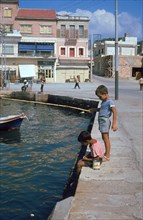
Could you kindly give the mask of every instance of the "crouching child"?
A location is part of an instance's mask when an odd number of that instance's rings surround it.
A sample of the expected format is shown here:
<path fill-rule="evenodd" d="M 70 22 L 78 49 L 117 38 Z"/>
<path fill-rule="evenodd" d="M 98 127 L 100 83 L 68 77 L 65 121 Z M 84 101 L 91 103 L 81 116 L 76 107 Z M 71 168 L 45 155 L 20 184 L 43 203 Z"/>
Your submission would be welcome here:
<path fill-rule="evenodd" d="M 78 161 L 77 165 L 77 169 L 78 175 L 81 171 L 81 168 L 84 166 L 88 167 L 92 167 L 93 163 L 93 160 L 98 160 L 102 162 L 102 159 L 104 155 L 104 151 L 103 147 L 99 141 L 91 137 L 91 136 L 90 132 L 86 131 L 82 131 L 79 135 L 78 137 L 78 141 L 81 143 L 81 147 L 87 145 L 85 146 L 89 146 L 90 152 L 89 154 L 85 156 L 80 160 Z"/>

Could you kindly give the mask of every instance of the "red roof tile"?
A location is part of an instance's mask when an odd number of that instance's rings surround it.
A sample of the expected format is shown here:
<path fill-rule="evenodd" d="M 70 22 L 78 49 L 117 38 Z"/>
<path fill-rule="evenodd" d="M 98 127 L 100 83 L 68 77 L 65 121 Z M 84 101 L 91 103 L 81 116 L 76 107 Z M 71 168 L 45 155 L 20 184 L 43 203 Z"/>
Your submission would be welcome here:
<path fill-rule="evenodd" d="M 18 4 L 18 0 L 0 0 L 0 3 L 12 4 L 10 3 L 14 4 L 12 3 Z"/>
<path fill-rule="evenodd" d="M 22 19 L 20 18 L 27 19 L 55 19 L 56 17 L 56 12 L 53 10 L 41 10 L 31 9 L 33 10 L 25 9 L 19 9 L 18 13 L 16 17 L 17 18 Z"/>

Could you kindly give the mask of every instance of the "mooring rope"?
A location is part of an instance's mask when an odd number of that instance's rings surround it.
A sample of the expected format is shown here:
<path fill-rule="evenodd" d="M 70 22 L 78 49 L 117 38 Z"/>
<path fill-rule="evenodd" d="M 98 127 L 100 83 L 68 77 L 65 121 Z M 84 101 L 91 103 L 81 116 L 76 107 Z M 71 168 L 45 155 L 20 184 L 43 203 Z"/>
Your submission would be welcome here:
<path fill-rule="evenodd" d="M 60 107 L 67 108 L 71 108 L 72 109 L 81 111 L 90 113 L 90 110 L 85 109 L 77 107 L 65 105 L 60 104 L 48 103 L 36 101 L 32 101 L 26 100 L 15 99 L 3 97 L 1 97 L 1 99 L 13 101 L 24 102 L 36 104 L 46 105 Z"/>

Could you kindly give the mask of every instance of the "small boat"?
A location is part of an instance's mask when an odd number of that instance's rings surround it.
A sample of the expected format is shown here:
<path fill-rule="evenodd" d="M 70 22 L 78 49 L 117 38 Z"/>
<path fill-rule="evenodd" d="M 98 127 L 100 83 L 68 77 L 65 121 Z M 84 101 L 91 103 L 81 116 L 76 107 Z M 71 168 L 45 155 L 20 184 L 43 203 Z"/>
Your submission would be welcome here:
<path fill-rule="evenodd" d="M 27 118 L 27 116 L 23 113 L 22 113 L 18 115 L 12 115 L 5 117 L 0 117 L 0 131 L 7 130 L 14 130 L 19 129 L 22 123 L 23 119 Z"/>

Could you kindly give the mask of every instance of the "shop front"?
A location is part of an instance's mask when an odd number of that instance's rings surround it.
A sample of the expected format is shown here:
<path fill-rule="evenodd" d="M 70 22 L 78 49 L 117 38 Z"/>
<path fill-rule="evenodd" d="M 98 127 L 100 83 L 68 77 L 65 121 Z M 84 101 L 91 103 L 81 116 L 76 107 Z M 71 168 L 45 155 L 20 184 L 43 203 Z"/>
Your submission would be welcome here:
<path fill-rule="evenodd" d="M 56 81 L 55 75 L 54 73 L 54 69 L 55 61 L 38 61 L 38 78 L 40 81 L 41 76 L 44 75 L 47 83 L 51 83 Z"/>

